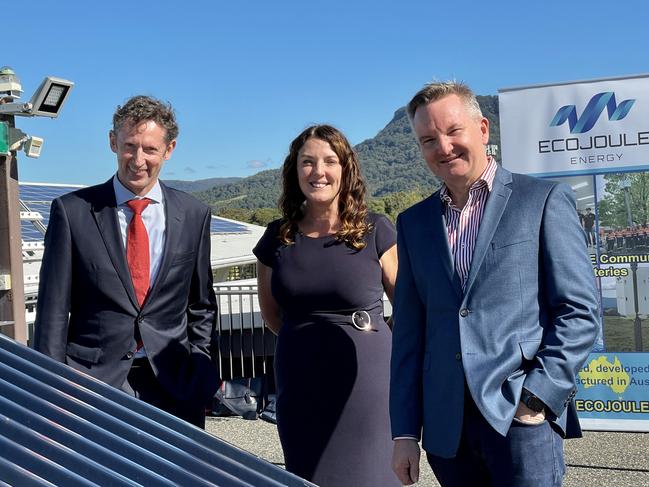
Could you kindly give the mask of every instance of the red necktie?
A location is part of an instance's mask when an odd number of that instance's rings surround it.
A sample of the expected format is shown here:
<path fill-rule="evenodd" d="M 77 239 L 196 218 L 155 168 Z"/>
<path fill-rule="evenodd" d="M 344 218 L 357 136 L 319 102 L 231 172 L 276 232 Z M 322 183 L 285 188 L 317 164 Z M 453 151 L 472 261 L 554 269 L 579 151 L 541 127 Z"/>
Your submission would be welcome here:
<path fill-rule="evenodd" d="M 149 241 L 148 234 L 141 215 L 144 209 L 152 202 L 149 198 L 131 200 L 126 203 L 133 212 L 133 216 L 128 226 L 126 250 L 128 264 L 135 292 L 139 305 L 141 306 L 148 292 L 150 280 L 150 264 Z"/>

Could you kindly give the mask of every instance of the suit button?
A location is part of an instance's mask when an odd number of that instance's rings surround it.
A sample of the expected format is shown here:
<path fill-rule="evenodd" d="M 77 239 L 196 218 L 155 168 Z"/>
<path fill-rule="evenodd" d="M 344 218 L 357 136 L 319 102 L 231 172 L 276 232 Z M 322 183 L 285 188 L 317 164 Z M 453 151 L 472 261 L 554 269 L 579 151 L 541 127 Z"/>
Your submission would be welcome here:
<path fill-rule="evenodd" d="M 130 351 L 126 353 L 126 358 L 129 359 L 133 358 L 134 354 L 132 351 Z"/>
<path fill-rule="evenodd" d="M 462 308 L 460 311 L 460 315 L 461 317 L 465 317 L 468 316 L 469 312 L 470 311 L 466 308 Z"/>
<path fill-rule="evenodd" d="M 143 318 L 144 317 L 140 316 L 137 318 L 137 322 L 138 324 L 143 322 Z"/>
<path fill-rule="evenodd" d="M 462 357 L 462 354 L 458 352 L 458 353 L 455 354 L 455 356 L 456 360 L 461 361 Z"/>

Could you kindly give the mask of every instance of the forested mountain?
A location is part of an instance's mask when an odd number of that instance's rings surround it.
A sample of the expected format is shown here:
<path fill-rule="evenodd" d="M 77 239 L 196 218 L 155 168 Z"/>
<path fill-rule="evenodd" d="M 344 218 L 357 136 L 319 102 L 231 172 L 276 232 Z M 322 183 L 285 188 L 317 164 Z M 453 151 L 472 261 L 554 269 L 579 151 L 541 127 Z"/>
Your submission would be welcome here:
<path fill-rule="evenodd" d="M 211 178 L 192 181 L 180 180 L 164 180 L 165 184 L 173 188 L 183 191 L 191 193 L 202 191 L 217 186 L 228 184 L 235 183 L 243 179 L 242 177 L 226 177 L 220 178 Z"/>
<path fill-rule="evenodd" d="M 391 121 L 373 138 L 364 141 L 355 146 L 359 156 L 363 173 L 372 199 L 376 200 L 372 206 L 379 210 L 384 203 L 397 211 L 394 205 L 395 193 L 400 193 L 396 199 L 413 202 L 413 198 L 428 194 L 439 184 L 431 174 L 422 158 L 413 134 L 404 108 L 400 108 L 395 113 Z M 196 193 L 197 197 L 211 206 L 215 212 L 225 216 L 229 214 L 241 216 L 247 213 L 239 209 L 252 210 L 262 208 L 276 208 L 281 184 L 281 174 L 279 168 L 261 172 L 233 183 L 221 185 Z M 500 144 L 497 96 L 477 96 L 485 117 L 490 120 L 490 144 Z"/>
<path fill-rule="evenodd" d="M 281 174 L 279 169 L 266 170 L 245 178 L 238 182 L 215 187 L 205 191 L 195 193 L 195 196 L 204 201 L 215 209 L 226 207 L 251 209 L 269 207 L 275 207 L 279 196 L 279 190 L 281 183 Z"/>
<path fill-rule="evenodd" d="M 421 190 L 429 192 L 438 185 L 422 158 L 417 144 L 414 137 L 404 107 L 395 112 L 392 120 L 374 138 L 366 140 L 355 146 L 361 162 L 361 168 L 371 196 L 376 197 L 386 196 L 391 193 L 416 190 Z"/>

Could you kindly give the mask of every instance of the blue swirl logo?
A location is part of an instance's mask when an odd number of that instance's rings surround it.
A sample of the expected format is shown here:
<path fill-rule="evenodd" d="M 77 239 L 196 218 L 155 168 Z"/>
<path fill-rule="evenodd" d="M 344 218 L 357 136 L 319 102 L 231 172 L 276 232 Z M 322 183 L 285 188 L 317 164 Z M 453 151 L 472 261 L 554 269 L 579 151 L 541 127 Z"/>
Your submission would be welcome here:
<path fill-rule="evenodd" d="M 617 104 L 614 92 L 603 92 L 595 95 L 591 98 L 580 117 L 577 117 L 577 111 L 575 105 L 567 105 L 560 108 L 556 113 L 550 124 L 551 127 L 563 125 L 567 120 L 570 128 L 570 133 L 575 134 L 579 134 L 587 132 L 593 128 L 593 127 L 606 107 L 609 121 L 616 121 L 624 119 L 627 115 L 635 102 L 635 99 L 627 99 Z"/>

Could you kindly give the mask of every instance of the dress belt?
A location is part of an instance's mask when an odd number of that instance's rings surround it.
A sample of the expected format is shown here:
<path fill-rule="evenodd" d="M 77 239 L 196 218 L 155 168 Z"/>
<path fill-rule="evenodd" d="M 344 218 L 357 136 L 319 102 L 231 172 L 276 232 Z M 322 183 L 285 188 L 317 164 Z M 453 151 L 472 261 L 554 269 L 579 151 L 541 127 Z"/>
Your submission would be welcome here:
<path fill-rule="evenodd" d="M 371 313 L 365 310 L 355 310 L 348 313 L 338 313 L 312 312 L 305 316 L 296 317 L 288 320 L 296 323 L 300 323 L 310 318 L 317 322 L 321 322 L 339 325 L 349 325 L 360 331 L 368 332 L 379 330 L 373 326 L 377 315 L 380 316 L 379 310 L 374 310 L 375 319 L 373 319 Z"/>

